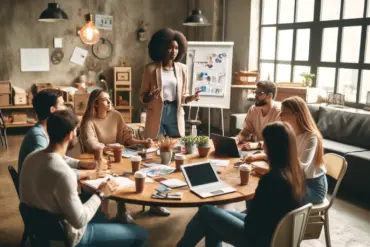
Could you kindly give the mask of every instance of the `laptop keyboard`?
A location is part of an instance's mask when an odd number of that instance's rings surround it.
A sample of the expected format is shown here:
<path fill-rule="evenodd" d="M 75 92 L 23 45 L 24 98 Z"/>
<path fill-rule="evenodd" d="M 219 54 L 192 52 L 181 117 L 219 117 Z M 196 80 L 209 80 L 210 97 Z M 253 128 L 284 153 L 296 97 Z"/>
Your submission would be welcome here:
<path fill-rule="evenodd" d="M 213 195 L 216 195 L 224 193 L 224 191 L 222 190 L 215 190 L 217 191 L 213 191 L 209 192 Z"/>

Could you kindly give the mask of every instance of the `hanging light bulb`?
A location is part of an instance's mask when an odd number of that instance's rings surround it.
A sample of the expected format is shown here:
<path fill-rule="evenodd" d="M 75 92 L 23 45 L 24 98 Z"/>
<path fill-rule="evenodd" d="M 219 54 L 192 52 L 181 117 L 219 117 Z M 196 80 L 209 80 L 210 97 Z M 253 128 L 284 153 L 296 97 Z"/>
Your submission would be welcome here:
<path fill-rule="evenodd" d="M 80 37 L 83 43 L 90 45 L 96 44 L 99 41 L 100 37 L 99 31 L 94 24 L 92 20 L 92 16 L 90 13 L 85 15 L 86 23 L 81 29 L 80 32 Z"/>

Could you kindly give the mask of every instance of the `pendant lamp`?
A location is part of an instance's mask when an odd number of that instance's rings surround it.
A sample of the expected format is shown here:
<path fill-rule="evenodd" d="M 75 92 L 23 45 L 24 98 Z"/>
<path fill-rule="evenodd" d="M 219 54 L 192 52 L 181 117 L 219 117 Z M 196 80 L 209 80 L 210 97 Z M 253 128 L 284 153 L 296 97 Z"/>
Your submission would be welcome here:
<path fill-rule="evenodd" d="M 43 11 L 40 16 L 38 20 L 38 21 L 43 22 L 55 22 L 68 20 L 68 17 L 66 13 L 61 9 L 59 4 L 57 3 L 55 3 L 55 0 L 54 1 L 53 3 L 48 3 L 48 8 Z"/>
<path fill-rule="evenodd" d="M 99 31 L 94 24 L 92 20 L 92 13 L 91 15 L 90 13 L 85 15 L 86 24 L 81 28 L 80 33 L 80 37 L 83 43 L 90 45 L 96 44 L 99 40 L 100 39 L 100 35 Z"/>
<path fill-rule="evenodd" d="M 189 17 L 187 17 L 183 24 L 183 25 L 188 26 L 207 26 L 211 25 L 202 13 L 202 11 L 198 9 L 194 9 Z"/>

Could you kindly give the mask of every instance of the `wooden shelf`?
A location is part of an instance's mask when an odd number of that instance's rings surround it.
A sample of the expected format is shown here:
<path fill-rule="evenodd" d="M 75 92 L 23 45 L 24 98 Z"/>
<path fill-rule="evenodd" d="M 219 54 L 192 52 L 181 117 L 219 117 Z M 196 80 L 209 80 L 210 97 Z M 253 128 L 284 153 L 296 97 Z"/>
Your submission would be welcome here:
<path fill-rule="evenodd" d="M 113 107 L 117 110 L 129 110 L 134 108 L 131 106 L 115 106 Z"/>
<path fill-rule="evenodd" d="M 0 109 L 22 109 L 29 108 L 33 108 L 33 106 L 31 105 L 10 105 L 6 106 L 0 106 Z"/>
<path fill-rule="evenodd" d="M 25 127 L 30 127 L 35 125 L 35 123 L 24 123 L 20 124 L 6 123 L 6 127 L 9 128 Z"/>
<path fill-rule="evenodd" d="M 240 85 L 235 84 L 230 86 L 233 88 L 237 88 L 246 89 L 256 89 L 256 85 L 244 85 L 240 84 Z"/>
<path fill-rule="evenodd" d="M 116 88 L 115 90 L 118 92 L 126 92 L 124 91 L 128 92 L 131 92 L 131 88 Z"/>

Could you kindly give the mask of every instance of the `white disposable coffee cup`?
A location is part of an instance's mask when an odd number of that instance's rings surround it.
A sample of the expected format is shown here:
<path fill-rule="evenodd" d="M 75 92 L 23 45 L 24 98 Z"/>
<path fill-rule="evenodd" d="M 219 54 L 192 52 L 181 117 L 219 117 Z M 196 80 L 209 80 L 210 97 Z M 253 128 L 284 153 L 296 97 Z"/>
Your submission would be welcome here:
<path fill-rule="evenodd" d="M 135 180 L 136 192 L 139 193 L 143 192 L 144 188 L 146 174 L 144 172 L 138 171 L 134 173 Z"/>
<path fill-rule="evenodd" d="M 175 161 L 176 167 L 176 171 L 180 171 L 181 167 L 184 163 L 184 161 L 186 157 L 185 155 L 181 154 L 175 154 Z"/>
<path fill-rule="evenodd" d="M 142 159 L 142 157 L 140 156 L 133 156 L 131 157 L 132 173 L 133 173 L 137 172 L 139 169 Z"/>

